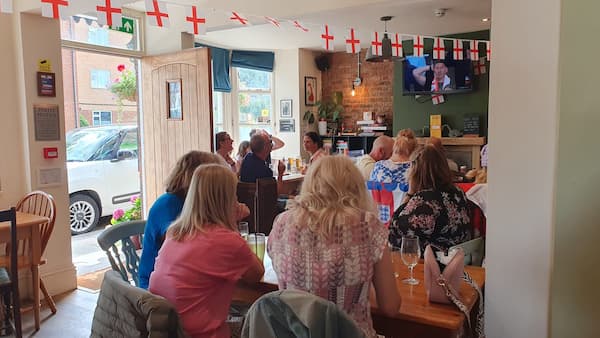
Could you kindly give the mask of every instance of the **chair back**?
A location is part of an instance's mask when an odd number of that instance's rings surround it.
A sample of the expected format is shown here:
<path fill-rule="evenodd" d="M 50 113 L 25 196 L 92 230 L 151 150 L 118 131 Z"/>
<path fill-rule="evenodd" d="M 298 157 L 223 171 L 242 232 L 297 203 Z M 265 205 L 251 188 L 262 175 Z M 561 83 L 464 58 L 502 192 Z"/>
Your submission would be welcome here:
<path fill-rule="evenodd" d="M 13 314 L 16 337 L 21 337 L 22 335 L 19 291 L 18 280 L 18 245 L 10 245 L 10 275 L 12 298 Z M 14 207 L 12 209 L 0 211 L 0 223 L 5 222 L 10 222 L 10 239 L 11 243 L 17 243 L 17 233 L 16 210 Z"/>
<path fill-rule="evenodd" d="M 463 250 L 464 254 L 464 265 L 481 266 L 485 255 L 485 241 L 483 237 L 479 237 L 469 241 L 458 244 L 449 248 L 449 252 L 455 249 L 459 248 Z"/>
<path fill-rule="evenodd" d="M 116 271 L 107 271 L 104 276 L 93 319 L 91 331 L 91 337 L 158 337 L 181 338 L 187 337 L 184 331 L 175 308 L 165 298 L 153 294 L 143 289 L 135 287 L 124 281 Z"/>
<path fill-rule="evenodd" d="M 98 236 L 97 240 L 99 245 L 106 253 L 113 270 L 119 273 L 123 280 L 131 283 L 131 280 L 137 287 L 139 282 L 139 275 L 138 271 L 140 259 L 136 250 L 136 246 L 130 237 L 139 235 L 140 243 L 143 243 L 143 237 L 146 221 L 144 220 L 137 220 L 118 224 L 106 229 Z M 120 250 L 117 243 L 120 243 Z"/>
<path fill-rule="evenodd" d="M 41 253 L 43 254 L 50 238 L 54 227 L 56 216 L 56 206 L 53 196 L 43 191 L 34 191 L 29 193 L 25 196 L 17 203 L 16 210 L 22 212 L 46 217 L 50 220 L 48 222 L 40 225 Z"/>
<path fill-rule="evenodd" d="M 272 228 L 274 220 L 277 214 L 278 208 L 277 206 L 278 202 L 277 181 L 271 178 L 264 178 L 262 179 L 258 179 L 256 185 L 257 194 L 258 222 L 257 228 L 259 233 L 264 233 L 268 236 Z"/>
<path fill-rule="evenodd" d="M 237 187 L 237 194 L 238 202 L 246 204 L 250 210 L 250 214 L 245 218 L 239 221 L 244 221 L 248 222 L 249 227 L 249 231 L 256 232 L 257 229 L 256 227 L 257 221 L 256 222 L 257 211 L 256 213 L 257 208 L 256 206 L 257 200 L 256 196 L 257 192 L 257 187 L 256 183 L 238 182 Z"/>

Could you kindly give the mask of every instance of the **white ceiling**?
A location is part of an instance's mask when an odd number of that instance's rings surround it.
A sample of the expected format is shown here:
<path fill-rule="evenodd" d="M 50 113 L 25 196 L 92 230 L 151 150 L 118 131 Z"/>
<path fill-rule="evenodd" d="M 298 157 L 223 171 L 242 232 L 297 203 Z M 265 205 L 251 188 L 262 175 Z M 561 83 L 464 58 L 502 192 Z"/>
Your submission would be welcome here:
<path fill-rule="evenodd" d="M 482 22 L 482 18 L 491 16 L 491 0 L 307 0 L 301 1 L 271 0 L 168 0 L 166 6 L 195 5 L 206 14 L 208 35 L 196 37 L 197 41 L 225 47 L 232 47 L 244 49 L 285 49 L 298 48 L 321 49 L 322 24 L 328 24 L 336 38 L 336 50 L 344 50 L 343 38 L 347 28 L 356 28 L 362 41 L 369 41 L 372 31 L 384 31 L 380 16 L 395 16 L 388 24 L 388 31 L 406 34 L 416 34 L 433 36 L 490 29 L 490 22 Z M 247 15 L 252 25 L 247 27 L 241 27 L 228 19 L 232 10 Z M 125 7 L 144 12 L 144 1 L 124 0 Z M 262 16 L 270 16 L 283 21 L 279 29 L 265 21 Z M 286 20 L 298 20 L 310 30 L 304 33 Z M 447 8 L 446 16 L 436 17 L 433 12 L 439 8 Z M 171 18 L 172 22 L 178 18 Z"/>

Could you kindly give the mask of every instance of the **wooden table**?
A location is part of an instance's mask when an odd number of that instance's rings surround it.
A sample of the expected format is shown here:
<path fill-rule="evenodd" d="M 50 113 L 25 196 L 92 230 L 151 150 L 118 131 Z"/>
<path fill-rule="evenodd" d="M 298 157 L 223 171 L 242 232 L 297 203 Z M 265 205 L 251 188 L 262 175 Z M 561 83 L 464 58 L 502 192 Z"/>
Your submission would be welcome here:
<path fill-rule="evenodd" d="M 429 303 L 426 297 L 426 291 L 423 283 L 424 277 L 423 263 L 416 265 L 414 272 L 416 278 L 420 280 L 419 285 L 413 286 L 403 284 L 401 280 L 408 277 L 408 268 L 398 262 L 395 268 L 400 275 L 397 280 L 397 286 L 402 302 L 398 314 L 392 317 L 385 316 L 378 310 L 373 291 L 371 297 L 373 324 L 377 333 L 389 337 L 425 337 L 429 338 L 444 337 L 456 337 L 462 330 L 465 318 L 462 312 L 453 305 L 445 304 Z M 257 284 L 238 283 L 232 300 L 240 302 L 251 303 L 265 293 L 278 290 L 277 278 L 269 256 L 265 253 L 265 275 L 262 281 Z M 464 282 L 460 291 L 462 301 L 471 311 L 478 300 L 478 296 L 474 289 Z M 485 269 L 478 267 L 468 266 L 464 268 L 481 288 L 485 285 Z"/>
<path fill-rule="evenodd" d="M 36 331 L 40 329 L 40 299 L 39 292 L 40 288 L 39 267 L 41 260 L 41 242 L 39 226 L 50 220 L 46 217 L 20 212 L 16 212 L 17 230 L 17 237 L 18 241 L 29 239 L 29 254 L 31 258 L 32 289 L 33 295 L 33 305 Z M 0 243 L 10 243 L 10 225 L 8 222 L 0 223 Z"/>
<path fill-rule="evenodd" d="M 283 186 L 282 190 L 279 194 L 290 195 L 294 195 L 299 191 L 299 187 L 303 181 L 304 177 L 304 175 L 298 173 L 294 173 L 292 174 L 288 174 L 284 175 L 282 180 L 283 182 Z"/>

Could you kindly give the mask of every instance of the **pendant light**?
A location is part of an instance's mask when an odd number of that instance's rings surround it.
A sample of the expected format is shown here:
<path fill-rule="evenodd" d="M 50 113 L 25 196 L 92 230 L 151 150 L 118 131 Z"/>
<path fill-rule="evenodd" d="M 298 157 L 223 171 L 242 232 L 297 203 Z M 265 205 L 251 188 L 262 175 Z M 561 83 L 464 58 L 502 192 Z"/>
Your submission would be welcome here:
<path fill-rule="evenodd" d="M 366 61 L 371 62 L 380 62 L 397 60 L 401 60 L 401 58 L 395 57 L 392 56 L 392 52 L 391 41 L 388 36 L 387 29 L 387 22 L 394 18 L 391 16 L 384 16 L 379 19 L 384 22 L 384 30 L 385 28 L 384 35 L 382 41 L 382 56 L 372 54 L 372 49 L 369 47 L 366 54 Z"/>

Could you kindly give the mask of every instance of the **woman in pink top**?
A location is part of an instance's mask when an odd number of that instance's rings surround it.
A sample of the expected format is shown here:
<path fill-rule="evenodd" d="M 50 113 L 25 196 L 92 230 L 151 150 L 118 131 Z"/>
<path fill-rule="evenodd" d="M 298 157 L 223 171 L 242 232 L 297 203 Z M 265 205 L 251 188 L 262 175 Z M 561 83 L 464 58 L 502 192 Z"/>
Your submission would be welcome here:
<path fill-rule="evenodd" d="M 318 160 L 323 157 L 328 155 L 327 151 L 323 147 L 323 142 L 319 135 L 315 132 L 310 132 L 304 133 L 303 142 L 303 146 L 305 151 L 311 155 L 309 159 L 307 167 L 309 167 Z M 305 172 L 307 169 L 305 167 Z"/>
<path fill-rule="evenodd" d="M 236 174 L 223 165 L 208 164 L 199 166 L 194 173 L 181 215 L 168 229 L 166 239 L 157 257 L 154 271 L 150 276 L 149 291 L 166 298 L 176 307 L 186 332 L 190 337 L 213 338 L 230 338 L 229 327 L 225 324 L 235 284 L 240 278 L 250 282 L 258 282 L 264 274 L 263 264 L 252 252 L 246 242 L 236 231 L 237 200 L 236 195 L 237 179 Z"/>
<path fill-rule="evenodd" d="M 397 314 L 400 304 L 400 297 L 397 292 L 388 245 L 388 230 L 380 223 L 361 174 L 351 160 L 344 156 L 325 156 L 310 167 L 305 177 L 300 195 L 290 202 L 290 208 L 275 220 L 268 242 L 268 252 L 272 260 L 274 269 L 277 274 L 280 289 L 297 289 L 306 291 L 332 301 L 352 317 L 367 337 L 376 337 L 371 320 L 369 298 L 369 289 L 373 282 L 379 307 L 385 314 Z"/>

